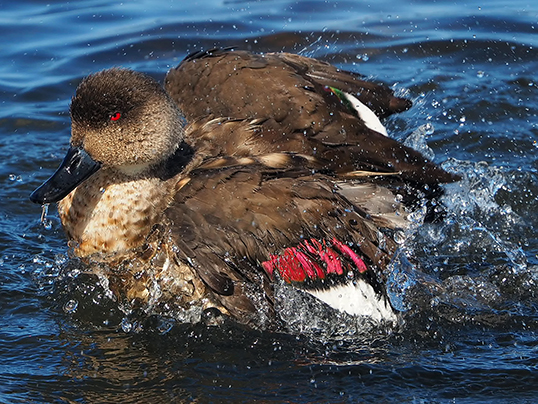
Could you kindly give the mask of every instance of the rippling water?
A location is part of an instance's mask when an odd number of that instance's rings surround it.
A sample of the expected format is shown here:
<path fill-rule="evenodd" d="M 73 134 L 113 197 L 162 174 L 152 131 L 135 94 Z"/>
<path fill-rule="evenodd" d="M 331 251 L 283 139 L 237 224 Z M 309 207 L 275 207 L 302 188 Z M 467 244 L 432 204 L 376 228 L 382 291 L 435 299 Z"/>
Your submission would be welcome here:
<path fill-rule="evenodd" d="M 0 193 L 0 402 L 222 402 L 535 402 L 538 398 L 538 296 L 537 179 L 538 43 L 538 5 L 527 0 L 454 3 L 450 1 L 215 1 L 50 2 L 20 1 L 2 4 L 0 18 L 2 42 L 0 72 Z M 391 272 L 391 298 L 405 313 L 401 328 L 362 333 L 328 322 L 320 329 L 306 319 L 297 319 L 296 332 L 286 335 L 247 330 L 231 323 L 218 326 L 184 324 L 152 317 L 142 324 L 130 321 L 99 284 L 72 273 L 59 274 L 67 252 L 59 222 L 52 207 L 47 227 L 40 224 L 40 208 L 28 202 L 28 194 L 53 172 L 65 152 L 69 137 L 68 103 L 79 80 L 88 73 L 118 64 L 144 71 L 160 79 L 189 52 L 218 46 L 234 46 L 262 52 L 285 50 L 319 58 L 387 83 L 415 101 L 415 108 L 386 122 L 390 133 L 464 176 L 463 180 L 446 188 L 447 215 L 441 224 L 420 227 L 406 237 Z M 421 260 L 425 273 L 418 275 L 406 260 L 407 255 Z"/>

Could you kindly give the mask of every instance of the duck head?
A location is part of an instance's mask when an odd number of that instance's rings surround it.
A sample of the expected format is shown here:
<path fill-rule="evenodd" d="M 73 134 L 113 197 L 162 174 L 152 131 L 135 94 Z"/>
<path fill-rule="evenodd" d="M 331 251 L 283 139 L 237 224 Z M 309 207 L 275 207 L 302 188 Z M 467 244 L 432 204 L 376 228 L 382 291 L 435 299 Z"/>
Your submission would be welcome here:
<path fill-rule="evenodd" d="M 79 185 L 103 167 L 111 168 L 130 176 L 138 176 L 143 175 L 164 161 L 175 152 L 183 138 L 183 116 L 159 83 L 147 75 L 127 69 L 113 68 L 88 76 L 80 83 L 72 100 L 70 110 L 72 125 L 70 147 L 65 158 L 55 173 L 42 185 L 31 194 L 30 198 L 33 202 L 41 204 L 59 202 Z"/>

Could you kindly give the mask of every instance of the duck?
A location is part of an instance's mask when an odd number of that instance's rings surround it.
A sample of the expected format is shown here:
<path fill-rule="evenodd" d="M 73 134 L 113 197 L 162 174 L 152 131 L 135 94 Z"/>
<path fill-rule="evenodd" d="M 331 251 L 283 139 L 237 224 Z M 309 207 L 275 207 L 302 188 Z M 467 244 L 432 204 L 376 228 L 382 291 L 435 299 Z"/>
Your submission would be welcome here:
<path fill-rule="evenodd" d="M 428 211 L 439 211 L 437 200 L 444 184 L 460 179 L 387 134 L 381 120 L 392 114 L 408 110 L 413 104 L 384 85 L 370 82 L 356 73 L 345 71 L 320 60 L 290 53 L 256 53 L 230 49 L 215 49 L 193 53 L 168 72 L 162 85 L 148 75 L 118 66 L 88 75 L 78 86 L 70 104 L 71 136 L 68 152 L 56 172 L 29 196 L 32 201 L 41 205 L 55 203 L 73 255 L 104 279 L 118 301 L 149 312 L 184 313 L 215 311 L 237 322 L 259 328 L 276 327 L 280 320 L 274 293 L 277 288 L 292 288 L 337 311 L 382 322 L 394 322 L 398 315 L 386 291 L 387 269 L 397 249 L 396 234 L 409 228 L 408 213 L 425 205 Z"/>

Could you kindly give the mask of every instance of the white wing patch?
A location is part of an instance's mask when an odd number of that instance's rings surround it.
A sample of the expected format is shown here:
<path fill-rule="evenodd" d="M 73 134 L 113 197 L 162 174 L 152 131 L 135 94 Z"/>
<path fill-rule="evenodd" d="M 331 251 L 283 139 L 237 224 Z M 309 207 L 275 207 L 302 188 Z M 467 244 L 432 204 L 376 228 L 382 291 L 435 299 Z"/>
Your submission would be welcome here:
<path fill-rule="evenodd" d="M 385 136 L 389 136 L 386 129 L 381 122 L 374 112 L 354 96 L 348 93 L 343 93 L 348 101 L 352 104 L 353 108 L 356 110 L 359 116 L 365 123 L 367 127 Z"/>
<path fill-rule="evenodd" d="M 363 280 L 357 280 L 357 281 L 335 286 L 329 289 L 323 290 L 305 290 L 309 293 L 330 306 L 335 309 L 352 315 L 361 316 L 365 316 L 378 321 L 397 322 L 396 314 L 385 296 L 380 296 L 376 294 L 372 286 Z"/>

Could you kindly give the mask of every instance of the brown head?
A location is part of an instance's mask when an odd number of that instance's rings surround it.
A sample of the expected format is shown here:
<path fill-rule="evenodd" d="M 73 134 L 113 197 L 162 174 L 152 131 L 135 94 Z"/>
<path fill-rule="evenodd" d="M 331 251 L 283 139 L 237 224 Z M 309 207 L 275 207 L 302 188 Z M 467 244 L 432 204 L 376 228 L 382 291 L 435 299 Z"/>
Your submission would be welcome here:
<path fill-rule="evenodd" d="M 31 200 L 37 203 L 47 203 L 59 201 L 101 167 L 113 168 L 127 175 L 140 175 L 159 165 L 174 153 L 183 139 L 184 121 L 182 114 L 161 86 L 149 76 L 127 69 L 113 68 L 90 75 L 83 80 L 78 87 L 70 108 L 72 123 L 71 147 L 61 166 L 51 178 L 31 195 Z"/>
<path fill-rule="evenodd" d="M 127 69 L 113 68 L 88 76 L 80 83 L 71 104 L 72 133 L 71 147 L 83 147 L 90 156 L 104 165 L 116 166 L 122 170 L 132 167 L 144 168 L 158 163 L 173 154 L 183 137 L 183 125 L 181 115 L 160 84 L 147 75 Z"/>

